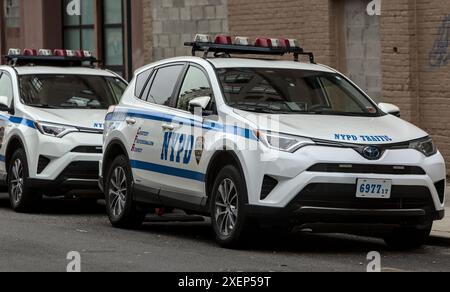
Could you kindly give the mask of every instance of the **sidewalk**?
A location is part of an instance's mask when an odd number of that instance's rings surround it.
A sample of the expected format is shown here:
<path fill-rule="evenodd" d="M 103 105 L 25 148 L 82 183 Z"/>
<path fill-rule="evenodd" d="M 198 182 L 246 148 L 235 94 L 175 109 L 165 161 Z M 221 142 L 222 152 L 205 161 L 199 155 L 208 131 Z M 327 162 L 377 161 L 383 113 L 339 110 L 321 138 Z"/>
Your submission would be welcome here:
<path fill-rule="evenodd" d="M 435 222 L 431 236 L 434 237 L 449 239 L 450 241 L 450 186 L 447 187 L 446 200 L 446 217 L 444 220 Z"/>

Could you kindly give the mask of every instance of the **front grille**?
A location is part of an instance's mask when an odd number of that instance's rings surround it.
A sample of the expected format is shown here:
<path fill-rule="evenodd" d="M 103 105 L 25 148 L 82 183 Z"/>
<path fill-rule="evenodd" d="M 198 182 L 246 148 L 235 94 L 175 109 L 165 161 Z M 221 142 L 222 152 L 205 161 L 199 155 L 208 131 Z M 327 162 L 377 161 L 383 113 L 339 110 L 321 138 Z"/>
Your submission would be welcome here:
<path fill-rule="evenodd" d="M 100 146 L 81 146 L 74 148 L 71 152 L 75 153 L 79 153 L 96 154 L 102 154 L 102 147 Z"/>
<path fill-rule="evenodd" d="M 275 188 L 278 185 L 278 181 L 275 179 L 269 176 L 265 176 L 263 182 L 261 194 L 261 200 L 262 200 L 266 199 L 269 195 Z"/>
<path fill-rule="evenodd" d="M 381 174 L 404 175 L 426 175 L 425 171 L 420 167 L 412 166 L 404 166 L 382 165 L 376 165 L 354 164 L 316 164 L 308 169 L 309 172 L 315 172 L 338 173 L 344 173 L 367 174 Z"/>
<path fill-rule="evenodd" d="M 67 166 L 65 170 L 61 173 L 60 177 L 64 180 L 71 179 L 84 179 L 88 180 L 93 179 L 98 179 L 99 170 L 99 166 L 98 162 L 97 162 L 78 161 L 80 162 L 73 162 Z"/>
<path fill-rule="evenodd" d="M 297 209 L 303 206 L 315 207 L 334 208 L 367 209 L 391 209 L 395 210 L 410 209 L 422 209 L 430 212 L 434 210 L 434 204 L 430 190 L 426 187 L 416 186 L 392 186 L 391 199 L 362 199 L 356 197 L 356 184 L 327 184 L 310 184 L 299 194 L 292 204 L 292 208 Z"/>
<path fill-rule="evenodd" d="M 445 193 L 446 181 L 446 180 L 443 180 L 435 184 L 435 186 L 437 190 L 439 197 L 440 201 L 443 205 L 444 201 Z"/>
<path fill-rule="evenodd" d="M 38 174 L 41 174 L 50 163 L 51 161 L 50 159 L 46 157 L 41 155 L 42 156 L 39 156 L 37 171 Z"/>

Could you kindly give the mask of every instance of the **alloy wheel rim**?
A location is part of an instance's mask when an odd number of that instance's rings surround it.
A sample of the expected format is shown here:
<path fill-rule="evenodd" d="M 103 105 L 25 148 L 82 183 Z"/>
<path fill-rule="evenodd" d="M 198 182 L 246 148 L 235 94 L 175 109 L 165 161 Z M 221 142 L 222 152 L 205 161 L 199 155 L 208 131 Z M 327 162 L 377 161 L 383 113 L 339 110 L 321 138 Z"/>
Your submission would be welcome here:
<path fill-rule="evenodd" d="M 232 233 L 236 226 L 238 215 L 238 194 L 237 190 L 233 181 L 229 179 L 225 179 L 219 186 L 215 204 L 215 216 L 217 227 L 221 235 L 228 236 Z"/>
<path fill-rule="evenodd" d="M 22 163 L 20 159 L 18 159 L 14 161 L 12 169 L 11 189 L 11 193 L 13 198 L 14 204 L 16 205 L 21 201 L 23 194 L 24 184 L 23 171 L 23 167 Z"/>
<path fill-rule="evenodd" d="M 115 217 L 120 217 L 124 210 L 126 201 L 127 191 L 127 180 L 125 172 L 122 167 L 118 167 L 114 170 L 110 181 L 109 196 L 109 207 L 111 214 Z"/>

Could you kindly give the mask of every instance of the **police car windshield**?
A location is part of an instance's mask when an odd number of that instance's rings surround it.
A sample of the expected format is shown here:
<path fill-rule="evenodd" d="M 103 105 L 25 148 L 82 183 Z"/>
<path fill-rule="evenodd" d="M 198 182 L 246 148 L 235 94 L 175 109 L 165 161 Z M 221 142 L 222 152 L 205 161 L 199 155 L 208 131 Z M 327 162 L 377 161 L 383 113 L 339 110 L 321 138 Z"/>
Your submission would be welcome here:
<path fill-rule="evenodd" d="M 377 116 L 381 114 L 375 105 L 354 86 L 344 78 L 337 74 L 324 72 L 289 69 L 263 68 L 227 68 L 218 70 L 218 76 L 221 83 L 227 104 L 235 109 L 260 113 L 279 114 L 303 114 L 326 115 L 367 116 Z"/>
<path fill-rule="evenodd" d="M 79 75 L 57 74 L 53 75 L 45 74 L 35 74 L 33 75 L 24 75 L 20 76 L 20 88 L 21 100 L 25 105 L 42 108 L 57 109 L 108 109 L 109 106 L 117 104 L 126 88 L 126 84 L 120 78 L 86 75 Z"/>

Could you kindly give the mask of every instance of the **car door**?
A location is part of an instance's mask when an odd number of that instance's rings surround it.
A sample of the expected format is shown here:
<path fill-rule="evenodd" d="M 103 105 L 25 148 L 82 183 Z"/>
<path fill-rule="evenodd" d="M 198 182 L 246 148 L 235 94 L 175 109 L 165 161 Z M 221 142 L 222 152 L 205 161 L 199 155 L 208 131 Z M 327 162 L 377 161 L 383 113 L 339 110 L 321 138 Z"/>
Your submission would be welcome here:
<path fill-rule="evenodd" d="M 133 130 L 132 141 L 130 141 L 130 157 L 135 183 L 139 186 L 143 186 L 147 190 L 157 191 L 170 180 L 167 174 L 173 172 L 167 166 L 161 163 L 161 150 L 163 147 L 163 138 L 165 129 L 171 124 L 172 120 L 170 113 L 171 106 L 178 83 L 186 64 L 184 63 L 170 63 L 154 69 L 138 101 L 134 104 L 134 108 L 128 112 L 128 121 Z"/>
<path fill-rule="evenodd" d="M 5 160 L 6 148 L 5 142 L 6 132 L 10 123 L 10 116 L 9 112 L 4 110 L 5 109 L 0 109 L 0 179 L 2 179 L 6 174 Z M 9 74 L 4 71 L 0 71 L 0 96 L 6 96 L 8 101 L 8 106 L 11 107 L 13 100 L 13 87 L 12 80 Z"/>
<path fill-rule="evenodd" d="M 193 209 L 199 208 L 205 201 L 205 174 L 207 165 L 203 156 L 203 148 L 205 136 L 205 132 L 203 128 L 203 116 L 194 114 L 189 107 L 189 102 L 194 98 L 207 96 L 212 98 L 210 105 L 214 105 L 214 98 L 209 80 L 207 74 L 200 66 L 193 64 L 189 64 L 184 73 L 177 92 L 176 99 L 172 108 L 168 109 L 168 113 L 172 118 L 172 123 L 167 123 L 165 128 L 163 124 L 162 147 L 162 151 L 160 159 L 160 163 L 170 170 L 161 181 L 161 190 L 160 197 L 162 202 L 168 205 Z M 215 112 L 213 108 L 208 108 L 206 112 L 213 115 Z"/>

